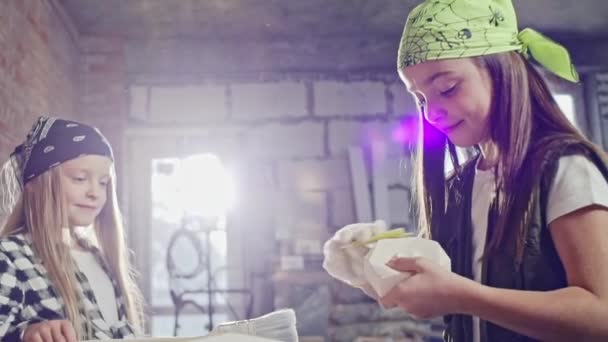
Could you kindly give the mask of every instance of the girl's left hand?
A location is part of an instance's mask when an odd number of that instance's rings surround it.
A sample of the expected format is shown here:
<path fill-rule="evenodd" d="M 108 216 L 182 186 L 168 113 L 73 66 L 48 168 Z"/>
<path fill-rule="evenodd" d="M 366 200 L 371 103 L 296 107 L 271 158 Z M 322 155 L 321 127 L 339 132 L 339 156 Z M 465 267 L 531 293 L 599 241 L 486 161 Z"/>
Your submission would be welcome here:
<path fill-rule="evenodd" d="M 481 285 L 474 281 L 443 269 L 435 263 L 425 258 L 394 258 L 386 264 L 399 272 L 409 272 L 413 274 L 398 284 L 378 301 L 386 308 L 400 307 L 417 319 L 427 319 L 448 314 L 459 313 L 465 313 L 465 302 L 469 302 L 470 294 L 477 290 Z"/>

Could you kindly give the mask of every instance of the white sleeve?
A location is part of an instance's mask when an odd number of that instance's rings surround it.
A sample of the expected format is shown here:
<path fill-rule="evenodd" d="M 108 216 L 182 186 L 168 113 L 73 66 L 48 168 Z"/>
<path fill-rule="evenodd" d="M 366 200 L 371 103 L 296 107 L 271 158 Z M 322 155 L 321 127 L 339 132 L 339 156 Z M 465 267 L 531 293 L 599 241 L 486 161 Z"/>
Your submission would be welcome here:
<path fill-rule="evenodd" d="M 547 208 L 547 219 L 549 223 L 560 217 L 585 207 L 592 205 L 600 205 L 608 208 L 608 183 L 596 165 L 582 155 L 562 156 L 559 161 L 558 170 L 552 184 L 549 194 Z"/>

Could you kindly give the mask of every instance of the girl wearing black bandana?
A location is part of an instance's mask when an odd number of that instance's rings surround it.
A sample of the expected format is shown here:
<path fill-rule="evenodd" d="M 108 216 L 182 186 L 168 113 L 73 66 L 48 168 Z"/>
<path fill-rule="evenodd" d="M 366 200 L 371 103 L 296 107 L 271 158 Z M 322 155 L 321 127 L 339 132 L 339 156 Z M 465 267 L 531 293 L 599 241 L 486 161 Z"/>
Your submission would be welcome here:
<path fill-rule="evenodd" d="M 28 134 L 25 142 L 17 147 L 1 171 L 3 215 L 6 219 L 0 231 L 0 338 L 4 341 L 51 342 L 134 337 L 142 328 L 142 303 L 127 256 L 121 216 L 117 202 L 112 150 L 106 139 L 96 128 L 77 122 L 42 116 Z"/>

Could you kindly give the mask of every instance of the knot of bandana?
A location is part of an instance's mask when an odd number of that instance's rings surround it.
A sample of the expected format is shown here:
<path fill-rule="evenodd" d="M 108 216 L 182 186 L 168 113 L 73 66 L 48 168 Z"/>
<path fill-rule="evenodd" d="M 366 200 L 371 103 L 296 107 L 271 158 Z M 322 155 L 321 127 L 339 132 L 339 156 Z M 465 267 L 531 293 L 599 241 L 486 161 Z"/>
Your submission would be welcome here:
<path fill-rule="evenodd" d="M 578 82 L 579 78 L 568 53 L 564 47 L 532 29 L 525 29 L 518 33 L 516 14 L 511 0 L 426 0 L 411 11 L 406 22 L 398 51 L 397 66 L 399 70 L 405 67 L 432 60 L 482 56 L 501 52 L 518 51 L 527 57 L 531 57 L 550 71 L 563 78 L 573 82 Z"/>
<path fill-rule="evenodd" d="M 521 53 L 528 57 L 530 56 L 547 69 L 553 73 L 563 78 L 572 82 L 579 82 L 579 76 L 573 65 L 570 61 L 570 57 L 566 48 L 536 31 L 527 27 L 518 34 L 518 38 L 522 44 L 522 48 Z"/>

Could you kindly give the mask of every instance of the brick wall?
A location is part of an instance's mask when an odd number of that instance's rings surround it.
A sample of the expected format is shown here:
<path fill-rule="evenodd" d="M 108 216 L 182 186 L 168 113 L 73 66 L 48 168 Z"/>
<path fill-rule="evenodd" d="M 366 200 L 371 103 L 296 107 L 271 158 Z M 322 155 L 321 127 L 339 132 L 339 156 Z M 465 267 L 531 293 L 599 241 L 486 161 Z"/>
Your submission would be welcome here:
<path fill-rule="evenodd" d="M 0 2 L 0 155 L 4 161 L 15 145 L 22 141 L 24 135 L 39 115 L 50 113 L 70 118 L 78 117 L 76 106 L 78 95 L 78 66 L 80 58 L 75 35 L 61 9 L 55 6 L 53 1 L 41 0 L 10 0 Z"/>

